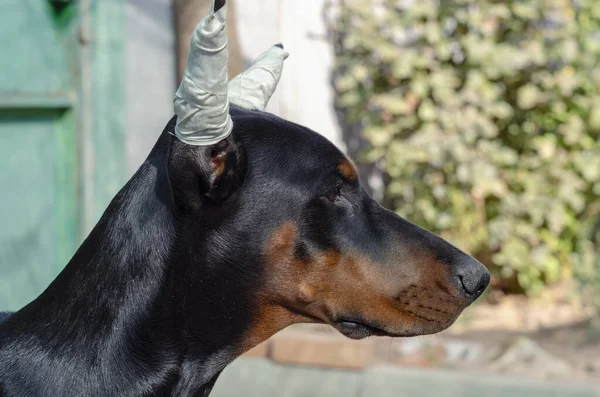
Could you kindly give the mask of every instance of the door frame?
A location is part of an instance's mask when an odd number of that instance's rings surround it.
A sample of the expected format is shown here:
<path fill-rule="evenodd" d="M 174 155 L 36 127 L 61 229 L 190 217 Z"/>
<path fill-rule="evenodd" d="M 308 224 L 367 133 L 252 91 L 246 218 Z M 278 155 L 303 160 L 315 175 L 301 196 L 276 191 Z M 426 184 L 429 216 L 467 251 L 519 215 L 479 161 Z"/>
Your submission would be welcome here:
<path fill-rule="evenodd" d="M 81 206 L 79 228 L 80 236 L 79 241 L 83 240 L 96 223 L 114 196 L 121 189 L 127 178 L 125 132 L 126 128 L 125 39 L 125 0 L 78 0 L 80 24 L 79 41 L 79 65 L 80 71 L 79 97 L 80 107 L 78 124 L 79 166 L 79 199 Z"/>

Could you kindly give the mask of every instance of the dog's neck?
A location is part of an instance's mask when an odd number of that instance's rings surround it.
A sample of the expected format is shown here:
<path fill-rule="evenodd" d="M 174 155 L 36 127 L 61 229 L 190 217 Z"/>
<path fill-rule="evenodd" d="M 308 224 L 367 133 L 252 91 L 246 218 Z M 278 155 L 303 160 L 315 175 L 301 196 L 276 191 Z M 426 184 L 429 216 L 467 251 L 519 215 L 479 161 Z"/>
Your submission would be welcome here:
<path fill-rule="evenodd" d="M 239 283 L 223 284 L 215 265 L 197 257 L 198 251 L 179 246 L 191 243 L 184 237 L 197 231 L 183 220 L 177 220 L 168 183 L 166 164 L 171 136 L 163 134 L 147 161 L 114 199 L 102 218 L 64 270 L 40 297 L 10 318 L 0 332 L 0 366 L 11 364 L 7 378 L 0 380 L 10 392 L 10 378 L 25 377 L 33 380 L 24 395 L 66 395 L 77 389 L 81 395 L 157 395 L 207 396 L 221 370 L 242 352 L 236 345 L 248 325 L 250 317 L 247 296 L 239 296 Z M 26 343 L 9 345 L 10 335 L 31 335 Z M 24 360 L 15 363 L 7 358 L 7 354 L 20 354 Z M 199 281 L 202 285 L 190 285 L 191 279 Z"/>

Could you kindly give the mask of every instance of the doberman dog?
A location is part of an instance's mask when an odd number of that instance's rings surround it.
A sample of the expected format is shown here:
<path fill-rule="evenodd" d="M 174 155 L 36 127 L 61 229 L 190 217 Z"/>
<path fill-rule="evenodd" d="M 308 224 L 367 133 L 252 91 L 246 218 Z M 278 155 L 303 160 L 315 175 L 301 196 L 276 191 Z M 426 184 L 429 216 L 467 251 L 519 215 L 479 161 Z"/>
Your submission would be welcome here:
<path fill-rule="evenodd" d="M 117 195 L 65 268 L 41 295 L 16 313 L 0 315 L 0 396 L 208 396 L 220 372 L 238 356 L 293 323 L 308 322 L 329 324 L 348 337 L 358 339 L 374 335 L 403 337 L 436 333 L 448 327 L 488 286 L 490 275 L 482 264 L 439 237 L 398 216 L 375 202 L 361 185 L 354 163 L 318 133 L 261 111 L 275 84 L 284 54 L 282 48 L 272 47 L 246 75 L 234 81 L 233 107 L 223 102 L 226 42 L 218 35 L 225 31 L 225 0 L 218 0 L 191 42 L 211 57 L 208 63 L 193 53 L 190 71 L 175 99 L 176 116 L 167 125 L 145 162 Z M 213 133 L 195 137 L 199 125 Z M 246 89 L 259 81 L 261 85 L 253 94 Z M 197 107 L 197 98 L 208 98 Z"/>
<path fill-rule="evenodd" d="M 185 145 L 172 135 L 176 119 L 171 120 L 143 165 L 113 200 L 98 223 L 60 275 L 38 298 L 0 324 L 0 383 L 4 396 L 207 396 L 222 369 L 236 357 L 291 324 L 301 322 L 328 323 L 351 339 L 377 335 L 402 337 L 435 333 L 451 325 L 464 308 L 482 294 L 490 279 L 485 266 L 442 239 L 382 207 L 364 191 L 352 162 L 324 137 L 308 129 L 264 112 L 249 111 L 232 106 L 233 134 L 215 146 L 205 147 Z"/>

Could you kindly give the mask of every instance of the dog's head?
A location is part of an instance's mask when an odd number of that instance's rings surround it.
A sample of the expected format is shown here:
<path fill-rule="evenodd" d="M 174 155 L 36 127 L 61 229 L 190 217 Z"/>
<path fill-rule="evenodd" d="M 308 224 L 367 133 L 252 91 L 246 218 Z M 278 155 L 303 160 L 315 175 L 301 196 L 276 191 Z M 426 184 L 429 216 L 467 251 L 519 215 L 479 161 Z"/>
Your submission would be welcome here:
<path fill-rule="evenodd" d="M 243 300 L 251 318 L 246 334 L 253 345 L 293 322 L 318 322 L 330 324 L 348 337 L 360 338 L 372 335 L 411 336 L 439 332 L 453 323 L 462 310 L 482 294 L 489 281 L 489 273 L 483 265 L 444 240 L 384 208 L 371 198 L 362 186 L 353 163 L 331 143 L 319 134 L 266 113 L 232 108 L 233 132 L 227 139 L 212 147 L 193 147 L 174 140 L 171 156 L 171 179 L 179 209 L 189 226 L 186 233 L 186 245 L 192 253 L 188 258 L 208 258 L 202 266 L 209 266 Z"/>
<path fill-rule="evenodd" d="M 176 255 L 182 284 L 190 287 L 181 295 L 187 302 L 201 286 L 213 296 L 222 296 L 213 306 L 228 302 L 222 310 L 232 317 L 232 323 L 244 328 L 245 344 L 250 347 L 291 323 L 307 321 L 330 324 L 347 336 L 356 339 L 371 335 L 411 336 L 438 332 L 452 324 L 463 309 L 480 296 L 489 283 L 489 274 L 485 266 L 439 237 L 413 224 L 381 206 L 370 197 L 361 184 L 354 164 L 331 143 L 319 134 L 261 111 L 274 89 L 287 53 L 277 46 L 261 56 L 250 70 L 227 85 L 226 67 L 225 2 L 221 0 L 194 33 L 188 68 L 175 102 L 178 120 L 169 161 L 169 171 L 179 215 L 183 223 Z M 229 109 L 227 97 L 235 106 Z"/>

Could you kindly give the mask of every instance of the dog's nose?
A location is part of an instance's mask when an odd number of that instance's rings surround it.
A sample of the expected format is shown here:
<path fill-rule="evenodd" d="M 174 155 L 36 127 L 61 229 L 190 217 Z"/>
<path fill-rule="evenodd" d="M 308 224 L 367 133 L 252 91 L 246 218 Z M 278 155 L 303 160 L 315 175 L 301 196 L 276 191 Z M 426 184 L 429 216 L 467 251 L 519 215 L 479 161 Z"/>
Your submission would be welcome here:
<path fill-rule="evenodd" d="M 455 274 L 455 281 L 457 289 L 472 302 L 476 300 L 486 289 L 490 281 L 490 274 L 486 267 L 481 263 L 473 258 L 469 257 L 462 259 L 456 266 L 454 274 Z"/>

